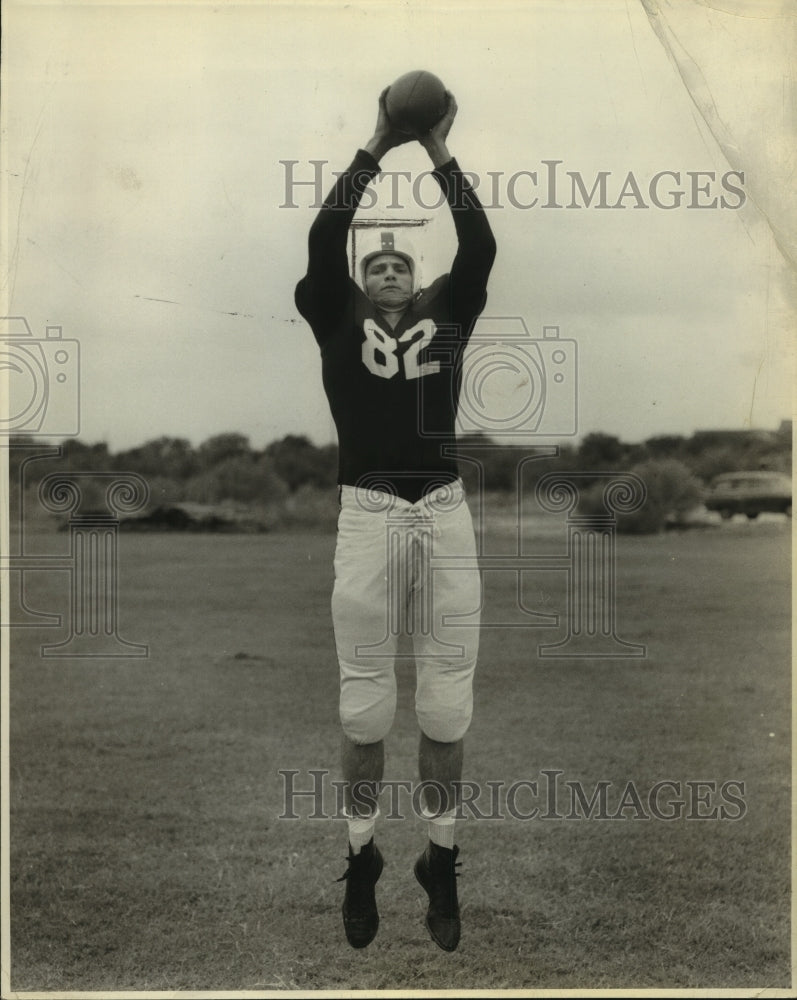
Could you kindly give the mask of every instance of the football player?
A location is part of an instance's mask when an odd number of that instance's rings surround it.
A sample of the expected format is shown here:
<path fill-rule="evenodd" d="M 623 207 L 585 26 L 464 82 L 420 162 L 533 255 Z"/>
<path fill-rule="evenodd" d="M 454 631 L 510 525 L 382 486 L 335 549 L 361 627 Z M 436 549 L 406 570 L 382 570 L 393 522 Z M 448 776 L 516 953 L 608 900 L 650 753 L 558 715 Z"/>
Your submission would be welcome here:
<path fill-rule="evenodd" d="M 349 845 L 343 916 L 347 939 L 354 948 L 366 947 L 376 935 L 379 920 L 374 889 L 384 863 L 374 838 L 385 741 L 396 707 L 395 662 L 399 631 L 411 633 L 417 674 L 415 705 L 420 730 L 419 775 L 423 784 L 423 813 L 428 822 L 428 842 L 414 870 L 429 899 L 426 923 L 434 942 L 447 951 L 456 949 L 460 935 L 454 823 L 463 756 L 463 738 L 470 723 L 481 592 L 473 528 L 453 447 L 463 351 L 473 326 L 486 301 L 486 287 L 497 247 L 480 201 L 446 145 L 458 106 L 449 92 L 445 115 L 427 134 L 412 136 L 392 128 L 385 106 L 386 91 L 381 94 L 375 133 L 340 176 L 310 227 L 308 271 L 296 287 L 296 306 L 310 325 L 321 352 L 323 382 L 338 433 L 340 501 L 332 610 L 340 677 L 340 717 L 343 729 L 342 760 Z M 349 276 L 347 237 L 354 214 L 388 151 L 416 138 L 431 158 L 433 175 L 453 216 L 458 246 L 450 271 L 422 289 L 419 257 L 401 230 L 379 231 L 359 259 L 359 284 Z"/>

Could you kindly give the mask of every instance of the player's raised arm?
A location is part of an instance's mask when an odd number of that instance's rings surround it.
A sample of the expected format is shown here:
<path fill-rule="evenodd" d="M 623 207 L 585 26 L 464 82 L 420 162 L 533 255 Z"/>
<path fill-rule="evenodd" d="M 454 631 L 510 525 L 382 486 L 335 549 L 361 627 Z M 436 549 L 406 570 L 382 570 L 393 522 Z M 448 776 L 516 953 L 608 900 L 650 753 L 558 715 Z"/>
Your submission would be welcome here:
<path fill-rule="evenodd" d="M 413 140 L 415 136 L 409 133 L 398 130 L 391 124 L 386 107 L 386 98 L 390 88 L 386 87 L 379 96 L 377 121 L 373 136 L 363 148 L 378 162 L 390 149 Z"/>
<path fill-rule="evenodd" d="M 452 157 L 448 149 L 446 141 L 452 126 L 458 110 L 458 106 L 454 96 L 450 91 L 446 91 L 447 106 L 444 115 L 428 133 L 418 136 L 418 140 L 428 153 L 436 169 L 451 161 Z"/>
<path fill-rule="evenodd" d="M 380 96 L 376 125 L 372 136 L 363 148 L 359 149 L 348 169 L 340 174 L 334 186 L 325 199 L 311 227 L 308 242 L 308 267 L 306 276 L 299 282 L 296 291 L 296 301 L 300 311 L 308 319 L 316 318 L 321 310 L 327 318 L 332 318 L 342 310 L 348 298 L 348 274 L 347 241 L 348 229 L 368 185 L 379 174 L 379 160 L 392 148 L 415 138 L 392 128 L 385 109 L 386 87 Z"/>
<path fill-rule="evenodd" d="M 418 137 L 418 141 L 424 146 L 435 168 L 434 175 L 445 194 L 452 213 L 458 241 L 458 249 L 451 270 L 452 305 L 457 316 L 477 315 L 483 307 L 486 294 L 486 286 L 496 253 L 496 243 L 487 217 L 474 189 L 463 174 L 448 148 L 447 139 L 457 113 L 457 104 L 453 94 L 447 91 L 448 108 L 438 123 L 427 133 Z"/>

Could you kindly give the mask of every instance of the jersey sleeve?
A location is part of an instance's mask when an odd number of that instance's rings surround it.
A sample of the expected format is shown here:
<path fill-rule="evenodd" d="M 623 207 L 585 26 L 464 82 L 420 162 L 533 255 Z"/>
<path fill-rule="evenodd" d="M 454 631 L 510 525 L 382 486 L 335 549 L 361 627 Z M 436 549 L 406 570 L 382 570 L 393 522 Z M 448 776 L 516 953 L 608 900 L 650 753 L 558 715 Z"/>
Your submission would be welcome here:
<path fill-rule="evenodd" d="M 299 312 L 311 325 L 318 340 L 323 339 L 324 328 L 333 325 L 345 307 L 351 291 L 347 250 L 347 239 L 349 227 L 367 186 L 379 173 L 379 163 L 365 150 L 358 150 L 352 164 L 338 176 L 336 183 L 324 201 L 310 229 L 308 244 L 308 270 L 296 287 L 295 300 Z"/>
<path fill-rule="evenodd" d="M 487 217 L 474 189 L 460 169 L 454 158 L 437 169 L 433 173 L 446 197 L 452 213 L 458 243 L 458 247 L 450 273 L 450 293 L 452 317 L 462 325 L 464 337 L 468 337 L 473 323 L 485 306 L 487 283 L 496 254 L 496 243 Z"/>

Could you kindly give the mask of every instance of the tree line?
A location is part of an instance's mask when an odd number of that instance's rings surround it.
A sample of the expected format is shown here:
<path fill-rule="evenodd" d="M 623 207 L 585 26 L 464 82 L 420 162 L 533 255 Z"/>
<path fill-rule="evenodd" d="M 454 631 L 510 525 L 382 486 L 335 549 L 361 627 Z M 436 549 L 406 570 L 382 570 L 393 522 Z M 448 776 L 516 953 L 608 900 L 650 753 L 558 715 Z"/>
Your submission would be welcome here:
<path fill-rule="evenodd" d="M 292 494 L 303 488 L 332 488 L 337 482 L 337 447 L 333 444 L 317 446 L 305 435 L 287 435 L 261 449 L 253 448 L 247 436 L 239 433 L 225 433 L 212 436 L 195 447 L 185 438 L 161 436 L 136 447 L 112 452 L 104 442 L 89 444 L 75 438 L 62 441 L 59 454 L 27 465 L 25 474 L 26 486 L 55 471 L 97 471 L 134 472 L 161 486 L 172 485 L 169 492 L 194 501 L 248 500 L 276 494 Z M 704 483 L 724 472 L 767 469 L 789 473 L 791 468 L 791 431 L 784 428 L 777 432 L 751 431 L 698 431 L 689 437 L 674 435 L 652 437 L 640 443 L 629 444 L 612 435 L 597 432 L 588 434 L 577 444 L 559 444 L 558 455 L 536 459 L 531 478 L 549 471 L 624 471 L 649 461 L 678 461 L 688 473 Z M 465 478 L 478 461 L 487 490 L 507 491 L 515 488 L 517 464 L 533 452 L 529 445 L 498 444 L 485 435 L 470 435 L 457 441 Z M 10 439 L 9 462 L 12 481 L 22 464 L 32 453 L 32 439 L 18 435 Z"/>
<path fill-rule="evenodd" d="M 104 442 L 90 444 L 77 439 L 66 439 L 59 448 L 36 446 L 30 438 L 12 436 L 8 452 L 12 484 L 17 482 L 24 462 L 24 490 L 36 487 L 42 476 L 55 472 L 134 472 L 142 476 L 149 485 L 152 504 L 168 502 L 295 504 L 297 497 L 334 489 L 337 481 L 337 447 L 333 444 L 319 446 L 303 435 L 286 435 L 261 449 L 253 448 L 247 436 L 239 433 L 225 433 L 212 436 L 197 446 L 183 438 L 159 436 L 136 447 L 112 452 Z M 640 443 L 629 444 L 612 435 L 598 432 L 587 434 L 580 442 L 559 444 L 555 454 L 541 455 L 528 462 L 535 450 L 524 444 L 498 444 L 482 434 L 463 437 L 457 442 L 462 474 L 468 488 L 504 492 L 516 490 L 519 464 L 524 460 L 523 487 L 531 489 L 538 478 L 548 472 L 635 471 L 660 492 L 664 506 L 686 507 L 698 500 L 702 486 L 718 474 L 734 471 L 768 469 L 789 473 L 791 468 L 791 429 L 785 422 L 779 431 L 700 431 L 689 436 L 665 435 L 652 437 Z"/>

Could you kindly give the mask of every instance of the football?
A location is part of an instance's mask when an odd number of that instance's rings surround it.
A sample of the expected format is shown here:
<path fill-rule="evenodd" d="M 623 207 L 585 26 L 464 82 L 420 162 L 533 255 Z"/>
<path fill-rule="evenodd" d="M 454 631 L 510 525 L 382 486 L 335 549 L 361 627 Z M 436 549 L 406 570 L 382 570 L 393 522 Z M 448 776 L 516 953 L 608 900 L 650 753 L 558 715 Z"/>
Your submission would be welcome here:
<path fill-rule="evenodd" d="M 398 130 L 416 135 L 428 132 L 444 115 L 447 105 L 445 86 L 439 78 L 430 72 L 423 70 L 416 70 L 402 75 L 389 88 L 385 101 L 386 110 L 391 123 Z"/>

